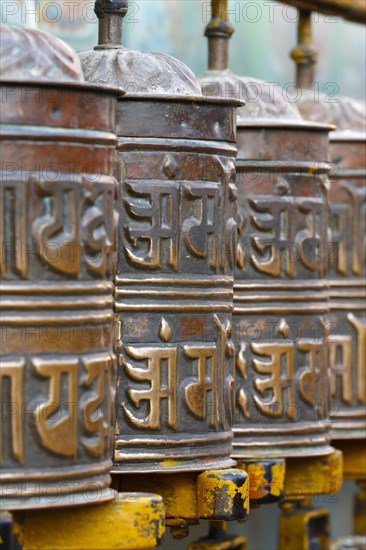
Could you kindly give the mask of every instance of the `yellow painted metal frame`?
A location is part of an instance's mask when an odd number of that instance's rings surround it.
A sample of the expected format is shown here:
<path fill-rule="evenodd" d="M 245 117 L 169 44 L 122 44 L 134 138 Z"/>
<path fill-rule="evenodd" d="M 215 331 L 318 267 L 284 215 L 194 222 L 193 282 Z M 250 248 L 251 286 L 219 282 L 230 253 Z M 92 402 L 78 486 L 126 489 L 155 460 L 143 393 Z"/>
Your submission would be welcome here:
<path fill-rule="evenodd" d="M 188 545 L 187 550 L 246 550 L 247 547 L 245 538 L 237 535 L 227 535 L 227 526 L 226 522 L 211 521 L 210 524 L 210 531 L 208 536 L 201 539 Z"/>
<path fill-rule="evenodd" d="M 295 499 L 322 494 L 334 494 L 339 492 L 342 486 L 343 480 L 343 461 L 342 452 L 336 450 L 332 453 L 324 456 L 300 458 L 290 458 L 286 459 L 285 494 L 285 499 Z"/>
<path fill-rule="evenodd" d="M 27 511 L 13 514 L 14 520 L 14 532 L 25 550 L 132 550 L 149 549 L 157 546 L 165 531 L 164 518 L 165 514 L 163 501 L 160 496 L 151 494 L 131 493 L 116 494 L 116 498 L 111 502 L 88 506 L 31 511 Z"/>
<path fill-rule="evenodd" d="M 341 440 L 333 441 L 332 444 L 343 453 L 344 465 L 343 467 L 344 479 L 349 480 L 359 480 L 366 479 L 366 439 L 360 439 L 358 440 Z"/>
<path fill-rule="evenodd" d="M 247 473 L 237 469 L 206 471 L 201 473 L 187 472 L 173 474 L 137 475 L 114 476 L 114 486 L 116 487 L 116 476 L 120 476 L 120 490 L 126 491 L 133 490 L 147 490 L 161 495 L 164 500 L 167 524 L 177 527 L 195 523 L 202 519 L 227 520 L 244 519 L 249 511 L 249 483 Z"/>
<path fill-rule="evenodd" d="M 310 546 L 311 530 L 310 526 L 312 522 L 317 521 L 320 527 L 317 533 L 317 538 L 320 544 L 319 550 L 328 550 L 330 541 L 329 534 L 329 511 L 324 508 L 315 509 L 300 507 L 296 509 L 294 503 L 292 509 L 286 508 L 290 503 L 285 504 L 283 512 L 280 516 L 279 521 L 279 542 L 278 546 L 279 550 L 309 550 Z M 306 500 L 304 504 L 310 504 Z"/>
<path fill-rule="evenodd" d="M 274 462 L 268 467 L 265 460 L 261 461 L 259 458 L 258 461 L 238 461 L 238 467 L 239 467 L 246 471 L 249 477 L 249 497 L 251 502 L 263 499 L 268 499 L 279 500 L 283 494 L 284 490 L 286 466 L 285 461 L 281 462 Z"/>

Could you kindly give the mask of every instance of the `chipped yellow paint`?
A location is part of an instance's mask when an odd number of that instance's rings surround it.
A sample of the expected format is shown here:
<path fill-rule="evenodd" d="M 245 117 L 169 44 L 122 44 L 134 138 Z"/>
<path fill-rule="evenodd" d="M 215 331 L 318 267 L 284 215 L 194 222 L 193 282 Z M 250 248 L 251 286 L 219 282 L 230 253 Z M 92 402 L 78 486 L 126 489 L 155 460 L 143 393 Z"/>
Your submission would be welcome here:
<path fill-rule="evenodd" d="M 343 466 L 342 453 L 338 450 L 325 456 L 300 458 L 286 458 L 285 492 L 285 498 L 299 498 L 307 495 L 328 494 L 333 494 L 339 492 L 342 486 L 343 478 Z"/>
<path fill-rule="evenodd" d="M 13 516 L 13 522 L 12 529 L 13 533 L 17 539 L 21 546 L 22 545 L 24 544 L 24 531 L 21 524 L 19 524 L 16 520 L 16 516 Z"/>
<path fill-rule="evenodd" d="M 249 491 L 250 499 L 253 500 L 262 498 L 264 496 L 269 494 L 269 490 L 265 487 L 268 487 L 268 483 L 265 478 L 266 469 L 263 464 L 259 463 L 251 463 L 246 466 L 246 470 L 248 474 L 249 478 Z"/>
<path fill-rule="evenodd" d="M 259 458 L 257 462 L 239 462 L 238 466 L 248 473 L 249 479 L 249 494 L 251 500 L 255 500 L 260 499 L 269 495 L 276 497 L 279 497 L 284 490 L 285 468 L 285 461 L 274 463 L 272 464 L 269 479 L 266 478 L 267 466 L 266 462 L 262 462 Z"/>
<path fill-rule="evenodd" d="M 315 165 L 314 166 L 310 166 L 308 169 L 308 173 L 306 173 L 310 176 L 313 175 L 317 170 L 318 172 L 319 167 Z"/>
<path fill-rule="evenodd" d="M 167 518 L 196 519 L 198 516 L 197 491 L 196 487 L 197 473 L 184 472 L 184 473 L 145 475 L 132 475 L 122 476 L 122 486 L 124 491 L 147 491 L 160 494 L 163 497 Z"/>
<path fill-rule="evenodd" d="M 234 498 L 236 503 L 242 498 L 244 516 L 249 506 L 249 487 L 248 478 L 243 480 L 243 472 L 236 469 L 226 469 L 228 470 L 207 471 L 202 473 L 188 472 L 140 476 L 130 475 L 122 476 L 122 487 L 124 491 L 143 490 L 160 494 L 164 500 L 167 520 L 175 519 L 184 520 L 189 522 L 201 519 L 220 519 L 216 515 L 229 514 L 233 510 Z M 239 487 L 237 486 L 239 481 L 243 484 Z"/>
<path fill-rule="evenodd" d="M 116 499 L 110 502 L 91 506 L 33 511 L 28 511 L 16 518 L 16 529 L 22 531 L 23 550 L 43 550 L 47 549 L 58 550 L 135 550 L 152 548 L 157 546 L 165 531 L 164 520 L 164 505 L 161 497 L 157 495 L 136 493 L 119 493 Z"/>
<path fill-rule="evenodd" d="M 270 486 L 270 494 L 275 495 L 273 496 L 279 497 L 284 489 L 285 477 L 286 467 L 286 463 L 286 462 L 273 464 L 271 468 L 272 474 L 272 482 Z"/>
<path fill-rule="evenodd" d="M 249 513 L 249 476 L 241 485 L 236 482 L 236 476 L 239 470 L 233 469 L 224 470 L 202 472 L 198 477 L 198 487 L 199 517 L 207 519 L 219 518 L 223 514 L 230 514 L 235 507 L 235 503 L 240 501 L 246 513 Z"/>
<path fill-rule="evenodd" d="M 168 460 L 168 459 L 160 462 L 160 466 L 164 466 L 169 467 L 178 465 L 181 463 L 177 460 Z"/>

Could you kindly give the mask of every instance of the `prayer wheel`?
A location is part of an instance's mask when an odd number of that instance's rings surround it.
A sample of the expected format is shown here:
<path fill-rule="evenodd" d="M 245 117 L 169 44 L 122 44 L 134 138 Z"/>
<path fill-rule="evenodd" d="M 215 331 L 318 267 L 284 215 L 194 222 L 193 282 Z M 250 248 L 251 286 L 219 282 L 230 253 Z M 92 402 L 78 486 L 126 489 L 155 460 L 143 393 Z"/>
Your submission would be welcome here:
<path fill-rule="evenodd" d="M 1 61 L 1 200 L 0 264 L 2 301 L 0 374 L 2 406 L 1 431 L 1 504 L 3 509 L 42 508 L 94 503 L 113 498 L 113 491 L 109 488 L 113 446 L 116 363 L 114 351 L 113 273 L 116 248 L 115 111 L 116 92 L 84 83 L 79 59 L 71 49 L 59 40 L 43 32 L 3 26 Z"/>
<path fill-rule="evenodd" d="M 338 97 L 336 102 L 328 103 L 323 96 L 317 103 L 308 91 L 303 91 L 302 99 L 299 103 L 299 109 L 305 119 L 335 124 L 337 130 L 330 133 L 330 152 L 333 165 L 331 178 L 330 201 L 330 232 L 331 254 L 329 258 L 330 310 L 329 318 L 331 331 L 330 338 L 331 400 L 330 416 L 332 424 L 332 438 L 336 440 L 350 440 L 365 439 L 366 429 L 366 269 L 365 261 L 366 207 L 366 109 L 365 103 L 344 97 Z"/>
<path fill-rule="evenodd" d="M 234 456 L 316 456 L 331 453 L 328 416 L 329 388 L 327 343 L 328 335 L 327 321 L 328 303 L 326 264 L 328 251 L 327 230 L 327 191 L 330 166 L 327 162 L 329 126 L 276 118 L 272 120 L 248 120 L 238 126 L 239 158 L 238 164 L 239 236 L 234 295 L 235 334 L 239 347 L 236 367 L 238 420 L 235 424 Z"/>
<path fill-rule="evenodd" d="M 235 146 L 237 100 L 203 99 L 200 88 L 192 72 L 176 59 L 164 55 L 129 51 L 121 46 L 121 23 L 127 9 L 126 1 L 108 3 L 97 1 L 95 10 L 100 20 L 99 45 L 93 52 L 82 52 L 81 59 L 86 80 L 96 83 L 114 82 L 126 87 L 129 93 L 117 102 L 118 155 L 124 175 L 120 201 L 119 252 L 115 297 L 119 328 L 117 345 L 118 361 L 115 456 L 113 472 L 131 473 L 199 471 L 230 467 L 235 463 L 231 458 L 234 391 L 234 348 L 232 340 L 233 277 L 236 228 Z"/>
<path fill-rule="evenodd" d="M 228 69 L 228 41 L 233 31 L 225 12 L 219 10 L 220 4 L 213 2 L 213 17 L 206 30 L 209 41 L 209 69 L 201 79 L 203 95 L 237 97 L 246 101 L 246 105 L 238 110 L 237 133 L 238 240 L 235 271 L 233 336 L 237 347 L 236 366 L 236 410 L 233 458 L 250 462 L 265 458 L 320 456 L 331 454 L 328 414 L 329 394 L 327 339 L 328 289 L 326 275 L 328 246 L 327 235 L 327 196 L 329 184 L 328 135 L 331 126 L 303 121 L 295 107 L 285 100 L 282 92 L 261 81 L 236 75 Z"/>

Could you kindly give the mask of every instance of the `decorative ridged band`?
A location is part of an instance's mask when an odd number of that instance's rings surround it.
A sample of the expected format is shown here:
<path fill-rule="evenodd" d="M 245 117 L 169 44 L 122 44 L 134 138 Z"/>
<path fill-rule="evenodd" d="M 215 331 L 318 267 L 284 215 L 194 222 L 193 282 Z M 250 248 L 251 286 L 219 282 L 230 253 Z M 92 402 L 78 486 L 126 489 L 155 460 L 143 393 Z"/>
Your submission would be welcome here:
<path fill-rule="evenodd" d="M 233 278 L 202 278 L 164 277 L 158 278 L 150 277 L 143 280 L 139 279 L 117 277 L 115 294 L 116 302 L 115 307 L 117 312 L 146 311 L 187 311 L 206 312 L 223 311 L 232 312 L 233 291 Z M 143 290 L 140 286 L 144 283 Z"/>

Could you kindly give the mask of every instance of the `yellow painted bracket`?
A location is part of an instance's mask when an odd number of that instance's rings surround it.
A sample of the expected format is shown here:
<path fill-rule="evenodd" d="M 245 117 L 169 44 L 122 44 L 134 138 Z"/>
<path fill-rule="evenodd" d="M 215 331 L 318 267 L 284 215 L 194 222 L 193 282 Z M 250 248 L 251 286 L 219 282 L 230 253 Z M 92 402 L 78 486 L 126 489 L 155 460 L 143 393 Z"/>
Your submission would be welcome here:
<path fill-rule="evenodd" d="M 130 474 L 121 476 L 119 486 L 123 491 L 136 490 L 147 490 L 159 494 L 163 497 L 166 512 L 167 524 L 183 528 L 185 523 L 194 523 L 201 519 L 222 520 L 228 521 L 245 519 L 249 511 L 249 490 L 248 475 L 240 469 L 225 469 L 223 470 L 211 470 L 200 473 L 189 472 L 149 475 L 136 475 Z M 114 474 L 114 478 L 121 475 Z M 117 481 L 114 479 L 114 487 Z"/>
<path fill-rule="evenodd" d="M 330 538 L 330 524 L 329 511 L 323 508 L 315 509 L 292 503 L 286 503 L 283 507 L 283 511 L 279 518 L 279 550 L 308 550 L 313 547 L 319 548 L 319 550 L 329 550 Z"/>
<path fill-rule="evenodd" d="M 332 442 L 335 447 L 342 451 L 344 464 L 343 470 L 345 479 L 356 481 L 358 486 L 358 491 L 355 496 L 354 500 L 353 529 L 356 536 L 366 537 L 366 442 L 364 438 L 357 440 L 339 440 Z"/>
<path fill-rule="evenodd" d="M 339 492 L 342 486 L 343 480 L 343 458 L 341 452 L 338 450 L 324 456 L 297 458 L 286 458 L 286 464 L 285 487 L 285 499 L 300 499 L 307 496 L 313 496 L 323 494 L 335 494 Z"/>
<path fill-rule="evenodd" d="M 43 550 L 48 549 L 59 550 L 136 550 L 153 548 L 158 545 L 165 531 L 164 516 L 164 506 L 162 498 L 156 494 L 140 493 L 116 493 L 116 497 L 112 502 L 97 504 L 92 506 L 52 509 L 14 513 L 14 532 L 25 550 Z"/>
<path fill-rule="evenodd" d="M 246 550 L 246 540 L 244 537 L 235 535 L 227 535 L 226 530 L 226 523 L 222 521 L 220 522 L 212 521 L 210 525 L 210 531 L 208 536 L 189 544 L 187 550 Z"/>
<path fill-rule="evenodd" d="M 284 494 L 285 470 L 285 459 L 259 459 L 255 460 L 244 460 L 238 462 L 238 466 L 247 472 L 249 479 L 249 493 L 250 503 L 253 505 L 269 504 L 282 501 Z"/>

